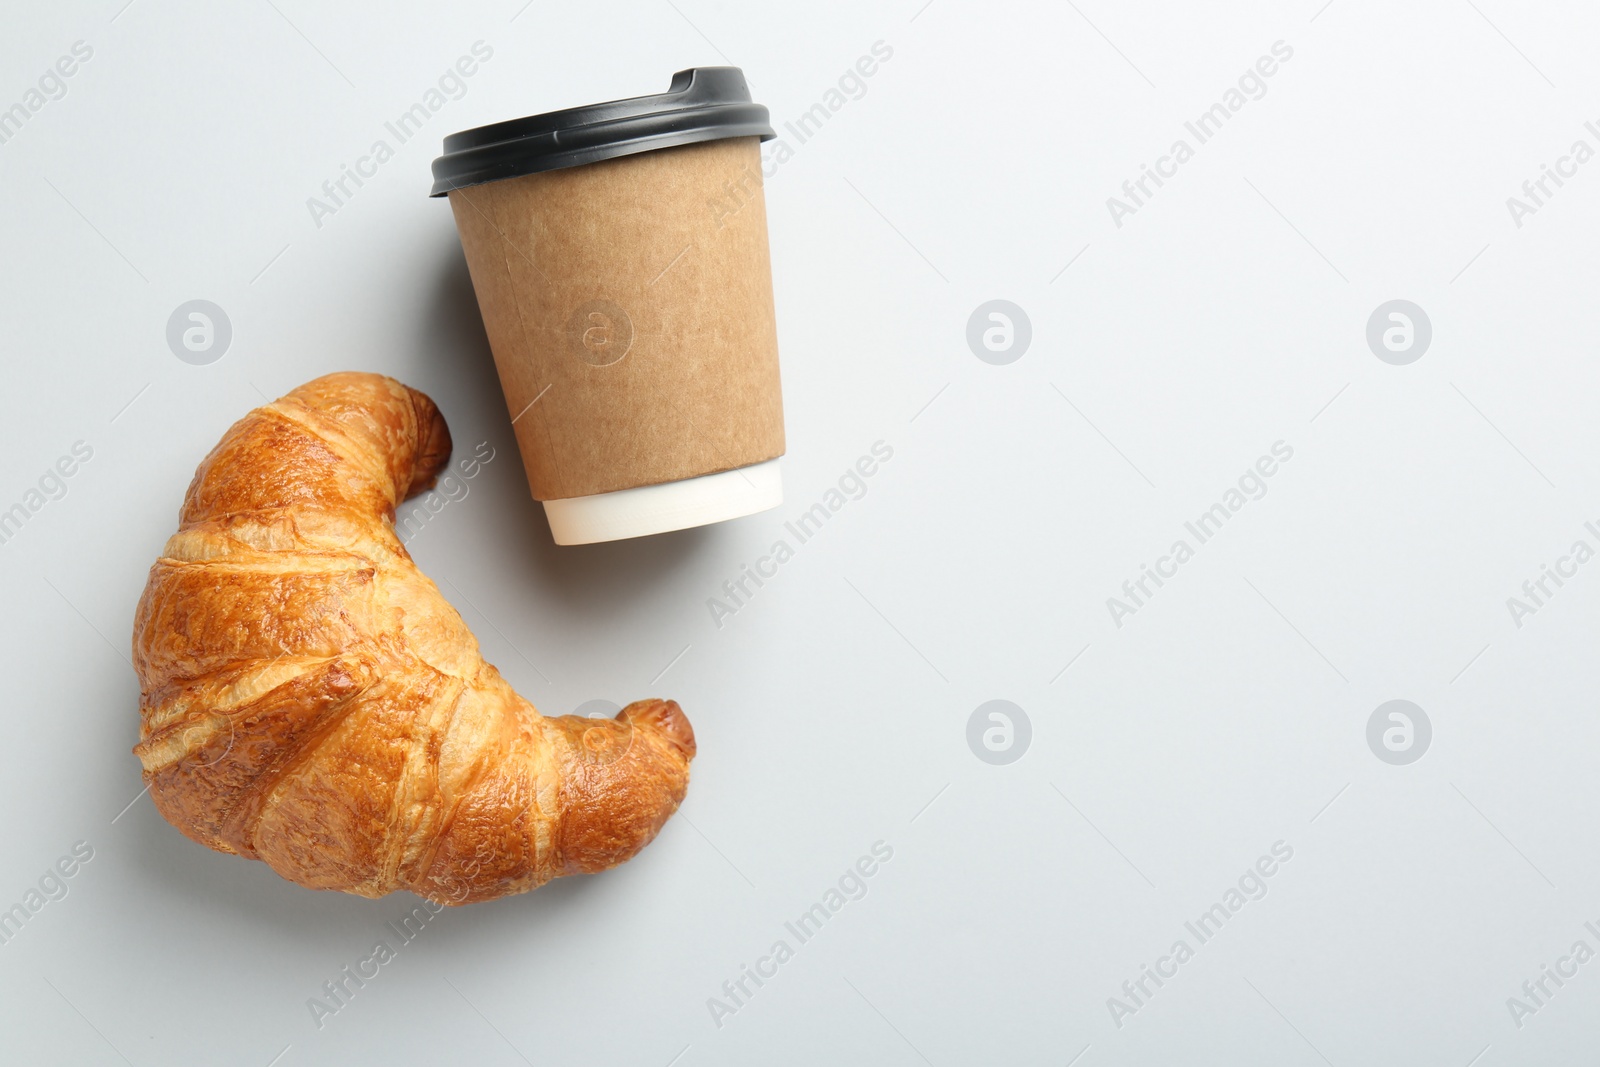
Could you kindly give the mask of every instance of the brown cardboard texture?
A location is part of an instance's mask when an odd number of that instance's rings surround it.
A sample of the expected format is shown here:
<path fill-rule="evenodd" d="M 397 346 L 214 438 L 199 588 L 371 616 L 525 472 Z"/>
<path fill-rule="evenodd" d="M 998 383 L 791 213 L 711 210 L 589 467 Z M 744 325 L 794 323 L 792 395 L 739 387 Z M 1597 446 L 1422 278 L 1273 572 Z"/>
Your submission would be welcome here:
<path fill-rule="evenodd" d="M 760 173 L 759 141 L 746 136 L 664 149 L 453 190 L 449 196 L 533 495 L 538 500 L 562 499 L 673 481 L 751 465 L 783 455 L 785 445 L 765 206 L 761 190 L 747 176 Z M 743 179 L 749 200 L 730 213 L 725 183 Z"/>

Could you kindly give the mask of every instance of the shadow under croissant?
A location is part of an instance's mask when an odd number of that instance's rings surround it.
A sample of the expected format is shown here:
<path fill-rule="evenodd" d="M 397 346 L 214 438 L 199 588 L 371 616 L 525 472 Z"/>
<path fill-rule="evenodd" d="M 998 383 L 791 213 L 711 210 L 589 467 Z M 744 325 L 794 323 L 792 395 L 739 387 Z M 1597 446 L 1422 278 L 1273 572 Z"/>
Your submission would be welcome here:
<path fill-rule="evenodd" d="M 379 929 L 386 920 L 399 917 L 424 904 L 424 899 L 406 891 L 371 899 L 331 890 L 309 890 L 281 877 L 265 863 L 209 850 L 172 831 L 145 796 L 126 817 L 136 877 L 146 884 L 130 891 L 135 900 L 153 896 L 185 905 L 168 913 L 183 920 L 183 929 L 169 931 L 174 936 L 193 935 L 207 913 L 221 915 L 230 929 L 237 923 L 266 929 L 303 947 L 324 946 L 349 941 L 353 930 L 360 931 L 358 940 Z M 501 915 L 516 911 L 519 931 L 536 931 L 541 925 L 574 922 L 574 912 L 589 906 L 590 882 L 638 864 L 648 851 L 627 865 L 595 875 L 571 875 L 557 878 L 535 891 L 504 897 L 485 906 L 443 909 L 451 915 Z"/>

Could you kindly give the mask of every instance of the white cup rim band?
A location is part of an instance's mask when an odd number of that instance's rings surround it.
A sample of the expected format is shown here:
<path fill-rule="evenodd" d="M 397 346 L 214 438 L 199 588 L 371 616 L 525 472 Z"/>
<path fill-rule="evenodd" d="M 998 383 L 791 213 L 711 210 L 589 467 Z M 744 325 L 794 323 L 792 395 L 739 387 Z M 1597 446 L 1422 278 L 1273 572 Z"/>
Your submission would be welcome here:
<path fill-rule="evenodd" d="M 782 504 L 782 481 L 778 458 L 749 466 L 678 481 L 585 496 L 542 502 L 557 545 L 574 545 L 626 539 L 711 524 L 772 509 Z"/>

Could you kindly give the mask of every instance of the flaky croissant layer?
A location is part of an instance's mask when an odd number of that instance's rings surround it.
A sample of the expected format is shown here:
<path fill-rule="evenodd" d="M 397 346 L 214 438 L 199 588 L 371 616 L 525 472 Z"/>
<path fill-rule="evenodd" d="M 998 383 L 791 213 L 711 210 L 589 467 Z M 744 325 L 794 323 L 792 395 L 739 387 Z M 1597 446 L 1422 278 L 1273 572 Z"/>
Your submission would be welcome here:
<path fill-rule="evenodd" d="M 612 719 L 544 718 L 488 665 L 460 616 L 416 566 L 392 529 L 395 505 L 430 486 L 449 459 L 451 444 L 445 421 L 428 397 L 379 374 L 343 373 L 319 378 L 239 420 L 200 465 L 181 508 L 180 527 L 152 568 L 134 620 L 133 653 L 141 688 L 141 742 L 134 748 L 158 811 L 184 834 L 211 848 L 263 860 L 282 876 L 303 886 L 375 897 L 403 888 L 445 905 L 481 901 L 532 889 L 559 875 L 600 871 L 629 859 L 653 838 L 684 797 L 696 740 L 685 716 L 674 701 L 640 700 Z"/>

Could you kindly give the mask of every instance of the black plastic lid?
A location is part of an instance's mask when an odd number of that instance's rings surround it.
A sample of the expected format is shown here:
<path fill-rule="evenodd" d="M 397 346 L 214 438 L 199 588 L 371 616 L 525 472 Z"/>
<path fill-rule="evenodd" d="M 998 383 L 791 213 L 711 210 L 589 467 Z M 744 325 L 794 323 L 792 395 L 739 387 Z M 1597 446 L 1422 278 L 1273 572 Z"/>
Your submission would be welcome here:
<path fill-rule="evenodd" d="M 452 134 L 444 139 L 444 153 L 431 164 L 435 181 L 430 196 L 442 196 L 454 189 L 684 144 L 747 136 L 768 140 L 775 137 L 767 108 L 753 103 L 740 67 L 697 67 L 675 73 L 667 93 L 625 99 L 525 117 Z"/>

